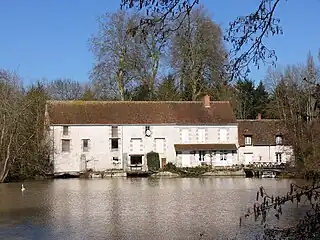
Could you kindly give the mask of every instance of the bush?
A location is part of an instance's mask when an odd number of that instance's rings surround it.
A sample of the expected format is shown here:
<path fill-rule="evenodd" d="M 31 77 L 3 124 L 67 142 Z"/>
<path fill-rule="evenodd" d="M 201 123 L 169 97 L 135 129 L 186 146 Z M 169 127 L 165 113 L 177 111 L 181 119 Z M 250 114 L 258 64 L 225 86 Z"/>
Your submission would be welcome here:
<path fill-rule="evenodd" d="M 160 168 L 160 163 L 159 154 L 155 152 L 151 152 L 147 153 L 147 162 L 148 170 L 151 171 L 158 171 Z"/>
<path fill-rule="evenodd" d="M 177 172 L 177 168 L 175 164 L 171 162 L 169 162 L 165 165 L 164 169 L 165 171 L 174 172 L 174 173 Z"/>

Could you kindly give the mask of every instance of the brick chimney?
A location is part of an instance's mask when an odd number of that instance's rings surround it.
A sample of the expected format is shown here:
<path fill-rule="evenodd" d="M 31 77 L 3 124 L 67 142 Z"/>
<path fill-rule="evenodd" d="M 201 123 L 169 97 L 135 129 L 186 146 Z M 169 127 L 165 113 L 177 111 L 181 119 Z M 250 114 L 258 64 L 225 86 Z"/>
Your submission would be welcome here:
<path fill-rule="evenodd" d="M 210 108 L 210 96 L 209 95 L 205 95 L 203 98 L 203 104 L 205 108 Z"/>
<path fill-rule="evenodd" d="M 258 113 L 257 118 L 259 120 L 263 119 L 262 118 L 261 113 Z"/>

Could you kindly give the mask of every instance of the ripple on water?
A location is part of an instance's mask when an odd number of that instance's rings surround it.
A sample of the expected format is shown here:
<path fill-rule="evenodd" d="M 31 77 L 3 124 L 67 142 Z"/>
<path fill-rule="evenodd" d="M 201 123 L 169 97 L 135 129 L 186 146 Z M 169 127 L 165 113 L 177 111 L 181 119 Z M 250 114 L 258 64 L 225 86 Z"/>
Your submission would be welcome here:
<path fill-rule="evenodd" d="M 253 233 L 258 233 L 262 227 L 252 222 L 246 222 L 244 228 L 238 229 L 239 217 L 254 201 L 257 189 L 262 185 L 266 187 L 270 193 L 279 193 L 287 191 L 290 180 L 272 180 L 236 178 L 207 178 L 199 179 L 195 178 L 175 178 L 167 179 L 155 178 L 151 179 L 143 178 L 120 178 L 89 180 L 73 179 L 59 180 L 44 182 L 32 182 L 26 183 L 27 190 L 22 194 L 20 190 L 21 184 L 4 184 L 0 185 L 1 196 L 0 201 L 0 238 L 9 239 L 146 239 L 198 239 L 200 233 L 204 234 L 203 239 L 227 239 L 235 236 L 239 239 L 253 239 Z M 301 216 L 295 210 L 287 213 L 288 220 L 283 221 L 288 224 Z"/>

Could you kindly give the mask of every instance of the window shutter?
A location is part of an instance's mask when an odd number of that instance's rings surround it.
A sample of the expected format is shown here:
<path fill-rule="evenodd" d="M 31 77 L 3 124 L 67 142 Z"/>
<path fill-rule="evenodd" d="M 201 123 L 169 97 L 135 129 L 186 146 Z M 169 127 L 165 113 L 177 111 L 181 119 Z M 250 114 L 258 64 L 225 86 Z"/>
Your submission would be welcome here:
<path fill-rule="evenodd" d="M 133 150 L 133 142 L 131 138 L 130 140 L 130 152 L 134 151 Z"/>

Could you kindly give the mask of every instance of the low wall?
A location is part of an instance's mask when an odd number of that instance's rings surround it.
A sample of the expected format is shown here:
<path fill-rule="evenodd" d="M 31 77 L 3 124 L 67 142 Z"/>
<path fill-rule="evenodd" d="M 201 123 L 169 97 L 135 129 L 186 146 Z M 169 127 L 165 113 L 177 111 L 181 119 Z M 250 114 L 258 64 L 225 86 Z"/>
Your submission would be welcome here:
<path fill-rule="evenodd" d="M 218 171 L 206 172 L 201 176 L 243 176 L 243 177 L 245 176 L 245 172 L 242 170 L 234 171 L 230 171 L 226 170 L 224 171 Z"/>
<path fill-rule="evenodd" d="M 176 173 L 174 173 L 167 171 L 162 171 L 164 172 L 160 172 L 152 174 L 151 177 L 179 177 L 180 175 Z"/>

